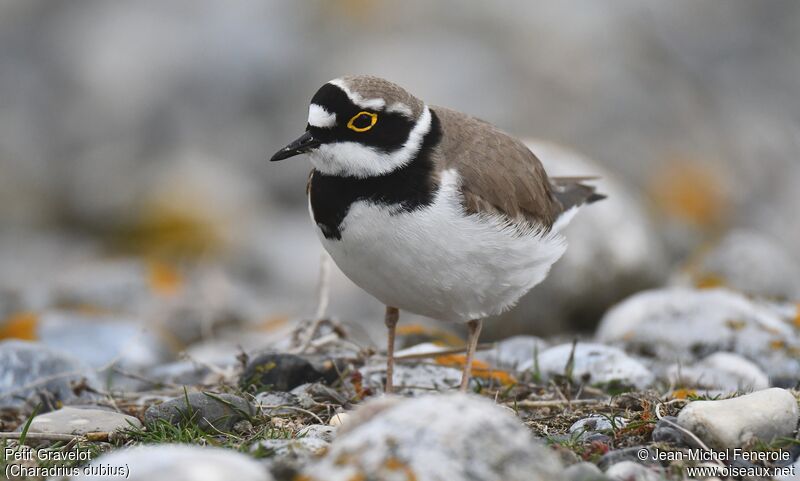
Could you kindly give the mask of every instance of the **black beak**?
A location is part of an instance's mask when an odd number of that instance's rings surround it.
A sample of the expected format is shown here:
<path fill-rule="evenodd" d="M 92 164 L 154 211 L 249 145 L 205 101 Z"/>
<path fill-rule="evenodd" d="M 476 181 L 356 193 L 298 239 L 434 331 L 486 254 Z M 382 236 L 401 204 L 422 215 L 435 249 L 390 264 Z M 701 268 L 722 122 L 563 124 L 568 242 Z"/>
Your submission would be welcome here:
<path fill-rule="evenodd" d="M 308 152 L 313 149 L 319 146 L 321 142 L 317 140 L 307 131 L 297 139 L 273 155 L 270 161 L 279 161 L 299 154 Z"/>

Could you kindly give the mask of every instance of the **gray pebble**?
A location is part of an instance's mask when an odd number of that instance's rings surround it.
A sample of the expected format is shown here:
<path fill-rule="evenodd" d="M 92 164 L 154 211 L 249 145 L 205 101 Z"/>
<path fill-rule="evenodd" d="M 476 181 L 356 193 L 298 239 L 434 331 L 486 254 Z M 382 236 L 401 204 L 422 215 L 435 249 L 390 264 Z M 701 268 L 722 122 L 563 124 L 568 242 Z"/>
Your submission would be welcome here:
<path fill-rule="evenodd" d="M 227 394 L 218 394 L 197 392 L 171 399 L 163 403 L 149 407 L 145 413 L 145 422 L 151 424 L 163 419 L 174 425 L 191 422 L 204 430 L 230 432 L 239 421 L 245 420 L 254 413 L 252 405 L 246 400 L 238 396 Z"/>
<path fill-rule="evenodd" d="M 582 462 L 572 465 L 565 469 L 564 475 L 568 481 L 610 481 L 595 464 L 587 462 Z"/>
<path fill-rule="evenodd" d="M 658 421 L 652 433 L 652 440 L 655 442 L 672 444 L 673 445 L 685 445 L 684 434 L 677 427 L 677 417 L 673 416 L 666 416 Z"/>
<path fill-rule="evenodd" d="M 260 392 L 255 398 L 256 404 L 262 413 L 271 416 L 278 416 L 283 415 L 296 414 L 297 410 L 291 408 L 300 406 L 300 399 L 294 394 L 282 391 Z"/>
<path fill-rule="evenodd" d="M 33 405 L 42 400 L 49 401 L 54 407 L 58 401 L 74 401 L 77 397 L 72 388 L 73 384 L 78 384 L 82 379 L 86 380 L 89 386 L 97 388 L 101 385 L 96 375 L 89 366 L 72 356 L 46 346 L 41 343 L 15 340 L 0 341 L 0 406 L 21 406 L 31 400 Z M 80 394 L 80 398 L 92 398 L 92 395 L 85 391 Z"/>
<path fill-rule="evenodd" d="M 611 466 L 621 462 L 630 461 L 637 463 L 648 464 L 655 464 L 653 451 L 649 448 L 645 446 L 635 446 L 631 447 L 611 451 L 602 456 L 598 464 L 599 468 L 606 470 Z M 641 460 L 639 456 L 642 449 L 647 449 L 648 453 L 647 460 Z"/>

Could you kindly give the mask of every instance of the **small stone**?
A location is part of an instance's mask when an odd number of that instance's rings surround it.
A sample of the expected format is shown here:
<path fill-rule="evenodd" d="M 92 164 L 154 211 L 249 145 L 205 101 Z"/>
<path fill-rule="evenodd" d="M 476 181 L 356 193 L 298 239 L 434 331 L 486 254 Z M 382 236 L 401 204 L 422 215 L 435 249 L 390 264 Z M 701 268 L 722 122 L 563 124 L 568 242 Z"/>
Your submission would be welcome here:
<path fill-rule="evenodd" d="M 654 453 L 651 448 L 644 446 L 632 446 L 634 447 L 623 448 L 610 451 L 602 456 L 598 463 L 599 468 L 607 470 L 611 466 L 620 463 L 630 461 L 635 463 L 656 464 Z M 643 451 L 647 451 L 647 456 L 642 456 Z"/>
<path fill-rule="evenodd" d="M 667 374 L 671 382 L 675 385 L 699 389 L 717 390 L 724 392 L 747 392 L 765 389 L 769 387 L 769 379 L 759 366 L 745 358 L 736 354 L 725 352 L 717 352 L 692 365 L 674 364 L 667 369 Z"/>
<path fill-rule="evenodd" d="M 610 466 L 605 474 L 609 478 L 615 481 L 660 481 L 665 479 L 659 472 L 653 469 L 631 461 L 623 461 Z"/>
<path fill-rule="evenodd" d="M 233 429 L 234 433 L 246 433 L 252 431 L 253 427 L 251 422 L 247 420 L 240 420 L 234 424 Z"/>
<path fill-rule="evenodd" d="M 302 429 L 297 434 L 297 438 L 317 438 L 329 443 L 332 442 L 336 434 L 336 429 L 335 427 L 318 424 L 309 425 Z"/>
<path fill-rule="evenodd" d="M 647 368 L 638 361 L 630 357 L 618 348 L 595 343 L 576 343 L 574 350 L 572 373 L 573 379 L 587 382 L 594 385 L 603 384 L 620 383 L 624 385 L 645 388 L 653 382 L 654 376 Z M 546 350 L 540 354 L 538 361 L 538 367 L 542 376 L 547 379 L 553 376 L 564 375 L 571 355 L 573 351 L 573 343 L 566 343 Z M 536 368 L 536 364 L 532 361 L 520 366 L 520 370 L 530 370 Z"/>
<path fill-rule="evenodd" d="M 464 481 L 491 481 L 501 479 L 505 481 L 560 481 L 564 479 L 556 455 L 534 441 L 529 431 L 513 414 L 483 398 L 460 393 L 419 396 L 408 400 L 391 396 L 374 399 L 362 405 L 353 412 L 352 418 L 331 444 L 323 459 L 304 468 L 303 475 L 307 481 L 342 481 L 358 479 L 402 479 Z"/>
<path fill-rule="evenodd" d="M 768 443 L 779 437 L 791 437 L 798 424 L 798 401 L 789 391 L 778 388 L 772 388 L 730 399 L 692 402 L 682 409 L 678 417 L 679 425 L 693 433 L 710 446 L 721 449 L 740 447 L 749 442 L 757 439 Z"/>
<path fill-rule="evenodd" d="M 259 441 L 251 446 L 251 452 L 276 457 L 290 457 L 296 460 L 307 460 L 323 453 L 328 447 L 330 443 L 320 438 L 311 436 L 312 437 L 300 437 L 293 439 L 267 439 Z"/>
<path fill-rule="evenodd" d="M 339 427 L 343 425 L 348 422 L 348 419 L 351 415 L 345 412 L 340 412 L 342 413 L 337 413 L 333 415 L 329 421 L 329 425 L 335 427 Z"/>
<path fill-rule="evenodd" d="M 241 377 L 240 382 L 242 389 L 258 392 L 269 390 L 282 391 L 289 391 L 302 384 L 323 381 L 330 382 L 337 378 L 335 368 L 327 371 L 318 370 L 308 359 L 296 355 L 283 353 L 268 353 L 257 356 L 248 363 Z"/>
<path fill-rule="evenodd" d="M 246 419 L 254 414 L 253 407 L 246 399 L 230 394 L 219 394 L 200 392 L 195 392 L 184 396 L 180 396 L 150 407 L 145 411 L 145 420 L 147 424 L 152 424 L 160 420 L 164 420 L 175 425 L 183 423 L 192 423 L 204 430 L 230 432 L 236 423 Z"/>
<path fill-rule="evenodd" d="M 298 397 L 291 393 L 279 391 L 261 392 L 255 396 L 255 402 L 257 407 L 266 415 L 273 416 L 297 414 L 297 410 L 291 408 L 300 406 L 300 401 Z"/>
<path fill-rule="evenodd" d="M 677 426 L 678 424 L 677 417 L 673 416 L 665 416 L 657 422 L 652 434 L 652 438 L 653 442 L 670 444 L 680 446 L 685 444 L 684 435 Z"/>
<path fill-rule="evenodd" d="M 35 406 L 41 398 L 49 399 L 51 405 L 74 400 L 78 397 L 73 390 L 73 386 L 85 381 L 89 387 L 99 388 L 101 384 L 91 368 L 73 356 L 48 347 L 38 342 L 8 340 L 0 342 L 0 406 L 23 406 L 29 399 Z M 92 398 L 91 394 L 84 392 L 79 397 Z"/>
<path fill-rule="evenodd" d="M 578 433 L 580 439 L 584 440 L 591 434 L 603 432 L 610 432 L 623 427 L 627 424 L 627 420 L 621 417 L 613 416 L 592 415 L 578 420 L 569 428 L 568 432 L 573 435 Z"/>
<path fill-rule="evenodd" d="M 496 342 L 492 348 L 487 350 L 476 353 L 477 359 L 487 362 L 492 367 L 512 370 L 516 371 L 520 365 L 530 363 L 540 353 L 549 347 L 547 341 L 535 336 L 523 335 L 515 336 Z"/>
<path fill-rule="evenodd" d="M 588 462 L 580 462 L 567 467 L 564 472 L 564 475 L 568 481 L 610 481 L 595 464 Z"/>
<path fill-rule="evenodd" d="M 110 481 L 120 479 L 126 479 L 130 481 L 228 481 L 232 479 L 239 481 L 273 481 L 272 477 L 262 465 L 248 456 L 229 449 L 181 445 L 160 444 L 152 446 L 141 446 L 119 450 L 103 455 L 92 461 L 80 476 L 71 478 L 72 481 Z"/>
<path fill-rule="evenodd" d="M 135 417 L 116 412 L 100 409 L 89 409 L 65 407 L 58 410 L 36 416 L 31 422 L 29 432 L 81 435 L 92 432 L 113 432 L 124 429 L 142 427 L 141 422 Z"/>

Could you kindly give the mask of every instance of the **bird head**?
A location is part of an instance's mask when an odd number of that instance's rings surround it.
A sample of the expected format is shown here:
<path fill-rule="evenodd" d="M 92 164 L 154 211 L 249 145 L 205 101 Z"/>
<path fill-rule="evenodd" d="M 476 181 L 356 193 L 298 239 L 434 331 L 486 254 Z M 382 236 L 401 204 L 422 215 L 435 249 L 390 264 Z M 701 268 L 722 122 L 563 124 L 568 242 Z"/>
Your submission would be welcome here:
<path fill-rule="evenodd" d="M 306 152 L 316 170 L 329 175 L 360 178 L 385 175 L 409 163 L 419 151 L 431 126 L 431 112 L 424 103 L 394 83 L 373 76 L 350 76 L 332 80 L 321 87 L 311 99 L 306 130 L 299 138 L 280 150 L 270 160 L 278 161 Z"/>

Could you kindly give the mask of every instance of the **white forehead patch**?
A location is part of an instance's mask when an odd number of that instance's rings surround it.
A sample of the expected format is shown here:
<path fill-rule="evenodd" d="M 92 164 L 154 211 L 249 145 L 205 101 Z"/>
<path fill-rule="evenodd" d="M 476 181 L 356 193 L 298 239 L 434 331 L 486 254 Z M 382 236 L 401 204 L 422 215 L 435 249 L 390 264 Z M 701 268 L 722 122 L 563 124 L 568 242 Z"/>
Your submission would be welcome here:
<path fill-rule="evenodd" d="M 398 113 L 403 115 L 413 120 L 413 111 L 409 106 L 404 103 L 398 101 L 392 104 L 386 108 L 386 112 L 393 113 Z"/>
<path fill-rule="evenodd" d="M 308 124 L 314 127 L 321 128 L 330 128 L 336 126 L 336 114 L 329 112 L 322 106 L 311 103 L 309 107 Z"/>
<path fill-rule="evenodd" d="M 364 99 L 361 95 L 356 92 L 351 91 L 344 81 L 341 79 L 334 79 L 327 83 L 334 85 L 342 90 L 354 104 L 362 108 L 368 109 L 379 110 L 385 106 L 385 100 L 380 98 Z"/>

